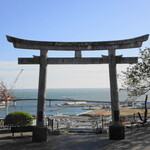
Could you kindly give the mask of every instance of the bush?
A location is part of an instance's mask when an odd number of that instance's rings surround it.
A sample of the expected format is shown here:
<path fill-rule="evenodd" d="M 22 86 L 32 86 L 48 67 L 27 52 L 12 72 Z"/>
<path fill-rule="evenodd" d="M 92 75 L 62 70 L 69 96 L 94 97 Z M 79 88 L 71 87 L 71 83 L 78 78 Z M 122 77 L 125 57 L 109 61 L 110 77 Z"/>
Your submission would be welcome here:
<path fill-rule="evenodd" d="M 28 114 L 30 113 L 24 112 L 11 112 L 13 113 L 9 113 L 5 118 L 4 121 L 5 125 L 12 126 L 28 126 L 32 125 L 33 121 L 33 119 L 32 115 Z"/>

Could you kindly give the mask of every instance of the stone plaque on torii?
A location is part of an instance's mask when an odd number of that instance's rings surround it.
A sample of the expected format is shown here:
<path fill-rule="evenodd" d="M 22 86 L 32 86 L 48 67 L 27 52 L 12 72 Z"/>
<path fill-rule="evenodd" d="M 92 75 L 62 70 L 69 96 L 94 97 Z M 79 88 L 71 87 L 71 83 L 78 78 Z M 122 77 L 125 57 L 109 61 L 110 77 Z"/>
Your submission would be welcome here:
<path fill-rule="evenodd" d="M 113 140 L 118 140 L 123 139 L 125 138 L 124 127 L 120 125 L 119 117 L 120 113 L 119 112 L 119 101 L 118 96 L 117 77 L 116 64 L 128 64 L 137 63 L 138 59 L 138 57 L 128 57 L 116 56 L 115 51 L 116 53 L 116 49 L 120 49 L 137 48 L 142 46 L 142 43 L 148 39 L 149 35 L 148 34 L 146 35 L 130 39 L 122 40 L 111 41 L 89 42 L 63 42 L 41 41 L 35 41 L 22 39 L 10 36 L 7 36 L 7 41 L 12 42 L 15 48 L 30 49 L 40 50 L 40 56 L 34 56 L 31 58 L 19 58 L 18 61 L 19 64 L 40 64 L 39 79 L 38 95 L 37 116 L 37 122 L 35 130 L 33 132 L 33 141 L 46 141 L 47 137 L 47 129 L 44 125 L 44 111 L 45 95 L 46 83 L 47 65 L 50 64 L 109 64 L 110 89 L 111 97 L 112 124 L 110 125 L 109 130 L 109 138 Z M 71 58 L 47 58 L 48 50 L 65 51 L 75 51 L 75 57 Z M 84 51 L 91 51 L 93 50 L 108 50 L 108 56 L 104 56 L 96 58 L 82 58 L 82 56 L 81 52 Z"/>

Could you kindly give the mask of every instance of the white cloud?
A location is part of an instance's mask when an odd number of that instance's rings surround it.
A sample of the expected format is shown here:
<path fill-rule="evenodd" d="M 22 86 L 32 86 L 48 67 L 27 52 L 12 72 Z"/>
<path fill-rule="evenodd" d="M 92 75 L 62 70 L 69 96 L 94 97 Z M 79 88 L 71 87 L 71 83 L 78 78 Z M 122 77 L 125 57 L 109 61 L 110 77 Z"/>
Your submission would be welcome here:
<path fill-rule="evenodd" d="M 38 76 L 39 75 L 35 72 L 37 72 L 38 68 L 37 66 L 29 65 L 30 66 L 22 65 L 18 65 L 16 61 L 10 61 L 6 62 L 4 61 L 0 61 L 0 80 L 4 81 L 8 86 L 12 86 L 14 83 L 14 82 L 19 74 L 19 71 L 20 73 L 21 69 L 25 69 L 24 70 L 20 76 L 19 77 L 16 83 L 15 87 L 18 88 L 35 88 L 36 84 L 35 85 L 36 81 L 35 80 Z"/>
<path fill-rule="evenodd" d="M 50 66 L 48 69 L 48 86 L 53 85 L 53 87 L 58 88 L 68 88 L 66 87 L 76 88 L 80 87 L 80 88 L 84 87 L 84 88 L 88 87 L 89 88 L 108 88 L 110 84 L 109 81 L 109 70 L 108 65 L 69 65 L 63 66 L 58 65 L 60 66 Z M 124 71 L 128 65 L 117 65 L 117 73 L 121 73 L 121 71 Z M 120 83 L 117 84 L 120 86 Z"/>
<path fill-rule="evenodd" d="M 48 66 L 47 79 L 47 88 L 108 88 L 109 86 L 109 72 L 108 65 L 50 65 Z M 38 87 L 39 69 L 38 65 L 19 65 L 14 61 L 10 62 L 6 62 L 2 61 L 0 63 L 0 80 L 2 80 L 8 84 L 8 85 L 12 84 L 15 80 L 21 69 L 24 69 L 17 82 L 15 87 L 18 88 L 36 88 Z M 117 68 L 117 73 L 119 73 L 124 70 L 125 70 L 128 65 L 118 65 Z"/>

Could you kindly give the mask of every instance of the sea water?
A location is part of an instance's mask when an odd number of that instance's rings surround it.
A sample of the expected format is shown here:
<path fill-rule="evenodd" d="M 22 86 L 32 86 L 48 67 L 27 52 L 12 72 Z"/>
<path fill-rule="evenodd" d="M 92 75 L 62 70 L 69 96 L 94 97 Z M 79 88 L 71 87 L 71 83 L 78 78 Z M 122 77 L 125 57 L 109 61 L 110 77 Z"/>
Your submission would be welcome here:
<path fill-rule="evenodd" d="M 47 89 L 46 92 L 46 98 L 49 99 L 66 99 L 71 100 L 69 99 L 81 100 L 102 101 L 106 101 L 110 102 L 110 89 L 104 88 L 103 89 L 95 88 L 90 89 L 86 88 L 88 89 Z M 57 104 L 62 102 L 58 101 L 52 101 L 50 107 L 50 102 L 48 101 L 46 101 L 45 108 L 45 115 L 54 115 L 58 113 L 73 114 L 78 114 L 83 113 L 88 110 L 83 110 L 82 107 L 73 107 L 59 108 L 57 105 Z M 8 108 L 8 113 L 15 111 L 22 111 L 27 112 L 33 115 L 36 115 L 37 111 L 37 100 L 24 100 L 22 101 L 16 101 L 16 103 L 11 103 Z M 33 98 L 37 99 L 38 91 L 37 89 L 15 89 L 14 91 L 14 95 L 17 99 L 20 98 L 20 99 L 23 98 L 33 99 Z M 124 92 L 119 92 L 119 101 L 123 101 L 127 99 L 127 94 Z M 4 118 L 6 115 L 6 108 L 0 108 L 0 118 Z"/>

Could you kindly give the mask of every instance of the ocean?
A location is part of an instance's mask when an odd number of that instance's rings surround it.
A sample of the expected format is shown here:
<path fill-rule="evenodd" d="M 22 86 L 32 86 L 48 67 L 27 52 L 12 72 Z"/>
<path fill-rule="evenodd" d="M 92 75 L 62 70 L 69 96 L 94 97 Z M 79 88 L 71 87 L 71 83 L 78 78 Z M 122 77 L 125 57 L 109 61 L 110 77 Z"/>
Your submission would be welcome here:
<path fill-rule="evenodd" d="M 79 88 L 81 89 L 47 89 L 46 94 L 46 98 L 49 99 L 74 99 L 79 100 L 106 101 L 110 102 L 110 89 L 108 88 L 96 88 L 88 89 L 90 88 L 85 89 Z M 50 102 L 46 100 L 45 115 L 53 115 L 58 113 L 73 114 L 78 114 L 83 113 L 88 110 L 82 110 L 82 107 L 70 107 L 59 109 L 57 105 L 57 103 L 62 103 L 58 101 L 55 101 L 51 102 L 52 105 L 50 106 Z M 36 115 L 37 107 L 37 101 L 35 100 L 25 100 L 23 101 L 17 101 L 15 107 L 13 102 L 9 105 L 8 109 L 8 113 L 15 111 L 22 111 L 27 112 L 33 115 Z M 14 92 L 14 96 L 17 98 L 33 98 L 37 99 L 37 95 L 38 91 L 37 89 L 15 89 Z M 127 99 L 127 95 L 125 92 L 121 91 L 119 93 L 119 101 L 123 101 Z M 6 109 L 4 108 L 0 108 L 0 118 L 5 118 L 6 114 Z"/>

